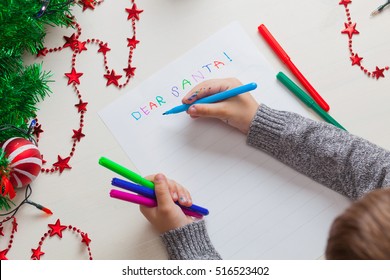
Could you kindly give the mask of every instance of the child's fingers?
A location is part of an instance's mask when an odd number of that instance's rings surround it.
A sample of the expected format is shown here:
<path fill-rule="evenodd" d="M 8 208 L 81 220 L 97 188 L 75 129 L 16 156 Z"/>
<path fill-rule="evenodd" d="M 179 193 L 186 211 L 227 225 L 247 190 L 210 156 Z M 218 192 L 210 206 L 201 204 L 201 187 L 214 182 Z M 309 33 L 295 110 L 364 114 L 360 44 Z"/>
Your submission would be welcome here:
<path fill-rule="evenodd" d="M 160 209 L 165 209 L 167 210 L 173 203 L 173 202 L 170 191 L 169 190 L 169 186 L 167 178 L 162 174 L 158 174 L 154 177 L 155 191 L 158 207 Z"/>
<path fill-rule="evenodd" d="M 180 205 L 182 205 L 188 207 L 192 205 L 192 199 L 190 194 L 189 191 L 180 185 L 179 185 L 178 189 L 179 197 L 178 201 Z"/>
<path fill-rule="evenodd" d="M 223 120 L 227 120 L 229 117 L 229 111 L 227 108 L 226 104 L 221 102 L 216 102 L 218 103 L 206 104 L 195 104 L 190 107 L 187 112 L 190 116 L 194 118 L 197 117 L 210 117 L 217 118 Z"/>
<path fill-rule="evenodd" d="M 182 103 L 189 104 L 193 103 L 197 100 L 220 92 L 229 89 L 229 84 L 225 82 L 221 82 L 225 80 L 219 79 L 211 79 L 213 80 L 208 80 L 201 83 L 196 86 L 182 98 Z"/>

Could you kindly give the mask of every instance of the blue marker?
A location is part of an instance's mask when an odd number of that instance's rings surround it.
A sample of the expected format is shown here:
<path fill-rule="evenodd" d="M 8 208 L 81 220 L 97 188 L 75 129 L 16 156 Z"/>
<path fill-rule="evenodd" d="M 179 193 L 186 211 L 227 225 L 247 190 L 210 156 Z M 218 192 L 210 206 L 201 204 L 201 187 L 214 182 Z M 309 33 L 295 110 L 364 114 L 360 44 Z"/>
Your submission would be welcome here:
<path fill-rule="evenodd" d="M 114 186 L 122 188 L 135 193 L 139 194 L 148 198 L 156 199 L 155 191 L 154 190 L 134 183 L 117 178 L 113 178 L 111 184 Z M 180 205 L 179 204 L 180 207 L 189 209 L 190 210 L 198 213 L 202 215 L 208 215 L 209 211 L 206 209 L 202 207 L 193 204 L 189 207 L 187 207 Z"/>
<path fill-rule="evenodd" d="M 191 104 L 183 104 L 175 107 L 163 113 L 163 115 L 174 114 L 186 111 L 194 104 L 202 104 L 213 103 L 221 101 L 238 95 L 255 89 L 257 88 L 257 84 L 255 83 L 248 83 L 250 84 L 243 85 L 226 91 L 222 92 L 209 96 L 203 98 L 198 100 Z"/>

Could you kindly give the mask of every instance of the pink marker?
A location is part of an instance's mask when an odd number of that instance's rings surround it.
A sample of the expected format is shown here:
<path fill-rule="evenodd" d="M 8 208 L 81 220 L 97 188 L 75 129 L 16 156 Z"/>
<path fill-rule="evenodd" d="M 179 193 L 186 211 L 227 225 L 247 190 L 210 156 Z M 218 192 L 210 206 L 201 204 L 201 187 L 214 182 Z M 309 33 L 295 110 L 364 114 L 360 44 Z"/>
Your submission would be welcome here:
<path fill-rule="evenodd" d="M 110 197 L 130 202 L 148 207 L 156 207 L 157 205 L 157 201 L 153 199 L 142 196 L 120 191 L 118 190 L 112 189 L 110 192 Z M 197 218 L 201 218 L 204 216 L 200 214 L 187 209 L 183 207 L 181 207 L 182 210 L 184 214 Z"/>

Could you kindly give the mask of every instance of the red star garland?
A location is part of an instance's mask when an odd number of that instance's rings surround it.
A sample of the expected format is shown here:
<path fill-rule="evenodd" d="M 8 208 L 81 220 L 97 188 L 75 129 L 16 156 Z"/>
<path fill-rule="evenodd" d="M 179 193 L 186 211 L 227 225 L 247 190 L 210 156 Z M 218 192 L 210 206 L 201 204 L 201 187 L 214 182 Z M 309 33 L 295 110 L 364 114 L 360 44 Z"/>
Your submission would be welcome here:
<path fill-rule="evenodd" d="M 10 249 L 12 248 L 14 236 L 15 232 L 17 232 L 17 225 L 16 218 L 14 217 L 12 217 L 13 221 L 12 222 L 12 227 L 10 237 L 9 239 L 7 248 L 3 250 L 0 250 L 0 260 L 8 260 L 7 256 L 6 256 Z M 3 229 L 3 223 L 4 223 L 12 218 L 8 217 L 1 221 L 0 224 L 1 236 L 4 236 Z"/>
<path fill-rule="evenodd" d="M 70 225 L 66 226 L 61 224 L 60 220 L 58 218 L 55 224 L 48 224 L 49 228 L 50 228 L 41 238 L 37 248 L 35 249 L 31 249 L 32 253 L 31 258 L 33 260 L 40 260 L 41 256 L 42 256 L 46 253 L 42 251 L 42 247 L 46 238 L 50 238 L 55 235 L 58 235 L 61 240 L 62 238 L 62 232 L 66 230 L 69 231 L 79 234 L 81 238 L 81 243 L 84 243 L 87 248 L 90 261 L 91 260 L 93 260 L 91 251 L 90 246 L 91 239 L 88 236 L 88 234 L 83 232 L 79 229 Z"/>
<path fill-rule="evenodd" d="M 349 46 L 350 58 L 352 62 L 352 66 L 358 65 L 363 72 L 369 77 L 375 78 L 377 79 L 385 77 L 384 72 L 390 69 L 389 65 L 382 68 L 381 69 L 378 65 L 374 71 L 370 71 L 362 65 L 363 57 L 360 57 L 353 49 L 353 36 L 359 34 L 359 32 L 356 28 L 356 23 L 352 23 L 350 11 L 348 7 L 352 2 L 351 0 L 343 0 L 338 4 L 344 6 L 346 14 L 347 22 L 343 24 L 345 28 L 340 32 L 343 34 L 347 34 L 349 38 L 348 43 L 349 41 Z"/>
<path fill-rule="evenodd" d="M 127 20 L 131 21 L 132 37 L 127 39 L 127 45 L 129 48 L 129 53 L 126 67 L 122 69 L 126 73 L 124 83 L 119 83 L 123 75 L 119 75 L 116 71 L 108 66 L 107 53 L 111 51 L 108 43 L 96 38 L 81 40 L 82 30 L 80 25 L 76 21 L 72 22 L 77 31 L 69 36 L 64 36 L 65 43 L 61 46 L 52 48 L 43 48 L 38 52 L 37 57 L 42 57 L 67 49 L 72 51 L 71 66 L 70 72 L 64 74 L 68 79 L 68 85 L 71 86 L 79 102 L 75 106 L 80 117 L 79 123 L 79 127 L 72 129 L 73 133 L 71 137 L 72 145 L 71 150 L 67 156 L 57 155 L 58 161 L 53 163 L 51 168 L 42 167 L 41 171 L 45 173 L 52 173 L 57 172 L 61 173 L 66 169 L 71 169 L 69 162 L 74 155 L 77 145 L 85 135 L 81 132 L 84 125 L 84 115 L 87 110 L 86 107 L 88 103 L 83 101 L 81 93 L 78 88 L 80 84 L 80 77 L 84 74 L 76 71 L 76 59 L 78 55 L 84 51 L 88 51 L 87 45 L 91 45 L 95 44 L 99 47 L 97 53 L 103 55 L 103 61 L 105 73 L 101 76 L 107 79 L 106 86 L 114 85 L 120 89 L 124 88 L 129 83 L 135 72 L 136 68 L 132 66 L 132 59 L 134 50 L 139 42 L 136 38 L 136 22 L 143 11 L 138 8 L 134 0 L 130 0 L 132 7 L 124 9 L 127 16 Z M 88 10 L 94 10 L 96 6 L 100 5 L 103 1 L 93 0 L 79 0 L 77 1 L 82 7 L 83 11 Z M 38 143 L 40 135 L 43 132 L 42 125 L 38 123 L 38 118 L 35 125 L 33 132 Z M 42 157 L 43 163 L 47 162 Z"/>

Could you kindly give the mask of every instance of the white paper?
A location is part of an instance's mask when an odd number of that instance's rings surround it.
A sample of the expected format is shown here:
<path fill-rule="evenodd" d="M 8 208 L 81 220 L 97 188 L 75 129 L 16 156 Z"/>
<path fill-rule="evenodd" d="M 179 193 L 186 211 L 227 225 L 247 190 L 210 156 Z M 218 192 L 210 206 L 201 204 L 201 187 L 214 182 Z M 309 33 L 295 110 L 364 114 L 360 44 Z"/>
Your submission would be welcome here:
<path fill-rule="evenodd" d="M 205 218 L 211 240 L 224 259 L 311 259 L 320 257 L 324 252 L 329 227 L 332 221 L 348 203 L 346 199 L 284 165 L 263 152 L 248 146 L 244 135 L 217 120 L 203 119 L 192 120 L 186 113 L 163 116 L 162 113 L 175 106 L 179 105 L 183 96 L 194 86 L 201 81 L 213 78 L 238 77 L 243 83 L 256 82 L 259 86 L 252 93 L 258 101 L 276 109 L 293 111 L 309 117 L 308 110 L 289 92 L 276 81 L 276 72 L 270 66 L 238 23 L 233 23 L 194 48 L 184 55 L 102 110 L 100 116 L 142 175 L 146 175 L 161 172 L 180 183 L 190 190 L 194 203 L 210 209 L 210 215 Z"/>

